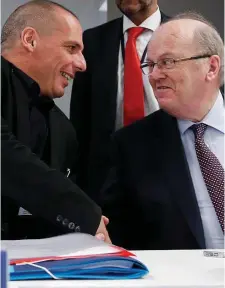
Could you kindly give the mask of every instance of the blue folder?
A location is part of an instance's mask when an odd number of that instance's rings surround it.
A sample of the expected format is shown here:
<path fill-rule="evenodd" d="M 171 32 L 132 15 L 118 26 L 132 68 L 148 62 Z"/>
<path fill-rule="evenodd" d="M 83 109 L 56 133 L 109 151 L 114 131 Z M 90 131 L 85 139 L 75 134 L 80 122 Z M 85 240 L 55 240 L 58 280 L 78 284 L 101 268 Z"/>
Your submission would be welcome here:
<path fill-rule="evenodd" d="M 140 278 L 148 274 L 148 270 L 146 266 L 134 257 L 134 254 L 122 248 L 112 245 L 106 243 L 97 239 L 93 236 L 81 233 L 71 233 L 54 237 L 42 239 L 10 240 L 1 242 L 8 254 L 8 258 L 10 262 L 9 271 L 11 281 L 19 280 L 64 279 L 135 279 Z"/>
<path fill-rule="evenodd" d="M 144 276 L 149 272 L 147 267 L 142 263 L 136 259 L 131 257 L 111 256 L 96 256 L 98 257 L 78 258 L 62 260 L 58 260 L 44 261 L 36 263 L 31 263 L 19 265 L 10 265 L 10 281 L 21 280 L 31 280 L 54 279 L 107 279 L 111 280 L 116 279 L 135 279 L 140 278 Z"/>
<path fill-rule="evenodd" d="M 8 275 L 7 268 L 8 266 L 7 255 L 6 251 L 1 251 L 1 255 L 0 257 L 1 261 L 0 270 L 1 281 L 0 283 L 1 283 L 0 287 L 2 288 L 6 288 L 7 286 L 7 279 L 8 281 L 7 277 Z"/>

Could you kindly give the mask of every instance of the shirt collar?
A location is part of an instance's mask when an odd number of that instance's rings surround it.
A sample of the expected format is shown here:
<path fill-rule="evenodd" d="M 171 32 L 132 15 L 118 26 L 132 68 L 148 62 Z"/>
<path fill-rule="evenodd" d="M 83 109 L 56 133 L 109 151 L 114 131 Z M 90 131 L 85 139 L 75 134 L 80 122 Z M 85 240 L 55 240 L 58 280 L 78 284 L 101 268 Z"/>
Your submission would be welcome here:
<path fill-rule="evenodd" d="M 223 133 L 225 132 L 224 123 L 225 118 L 224 115 L 224 105 L 223 98 L 220 91 L 219 92 L 217 98 L 213 106 L 206 116 L 205 116 L 203 120 L 197 123 L 189 120 L 178 119 L 178 126 L 181 134 L 184 134 L 188 128 L 195 124 L 203 123 L 216 129 Z"/>
<path fill-rule="evenodd" d="M 161 14 L 158 6 L 157 9 L 157 10 L 143 22 L 138 26 L 139 27 L 147 28 L 148 29 L 154 31 L 160 26 L 161 20 Z M 123 15 L 123 33 L 125 33 L 128 29 L 133 27 L 138 27 L 128 18 L 127 16 Z"/>

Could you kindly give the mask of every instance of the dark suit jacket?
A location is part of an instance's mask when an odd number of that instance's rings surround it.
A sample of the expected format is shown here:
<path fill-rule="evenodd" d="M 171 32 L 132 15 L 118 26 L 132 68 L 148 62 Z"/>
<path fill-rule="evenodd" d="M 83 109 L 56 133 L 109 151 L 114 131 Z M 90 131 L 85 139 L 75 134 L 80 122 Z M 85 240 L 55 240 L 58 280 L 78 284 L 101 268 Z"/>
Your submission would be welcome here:
<path fill-rule="evenodd" d="M 113 158 L 116 169 L 112 169 L 111 174 L 105 184 L 103 192 L 104 196 L 104 202 L 102 206 L 103 212 L 110 220 L 108 227 L 111 238 L 114 244 L 123 246 L 129 249 L 205 249 L 205 243 L 202 223 L 193 185 L 178 128 L 176 119 L 170 116 L 161 110 L 160 110 L 143 119 L 115 133 L 113 148 Z"/>
<path fill-rule="evenodd" d="M 12 65 L 3 58 L 2 61 L 2 85 L 1 98 L 2 102 L 1 145 L 1 164 L 2 224 L 2 237 L 6 239 L 23 238 L 43 237 L 72 232 L 86 232 L 94 235 L 100 222 L 101 212 L 100 208 L 94 203 L 70 180 L 64 176 L 70 168 L 72 176 L 75 172 L 77 140 L 74 129 L 70 122 L 62 112 L 55 106 L 49 111 L 50 133 L 50 146 L 49 150 L 50 156 L 50 168 L 34 154 L 29 150 L 29 127 L 27 122 L 28 108 L 28 94 L 27 101 L 22 102 L 21 96 L 27 93 L 23 86 L 18 84 L 18 80 L 12 70 Z M 21 206 L 34 215 L 22 221 L 18 216 L 18 211 Z"/>
<path fill-rule="evenodd" d="M 117 92 L 117 81 L 118 57 L 121 37 L 122 33 L 122 17 L 97 27 L 86 31 L 83 36 L 84 46 L 84 54 L 87 64 L 87 70 L 83 73 L 77 73 L 74 81 L 71 100 L 70 113 L 70 118 L 76 130 L 79 146 L 79 158 L 77 179 L 78 183 L 94 200 L 99 201 L 99 191 L 105 180 L 109 169 L 108 157 L 110 138 L 111 134 L 115 131 Z M 169 18 L 162 13 L 162 21 L 164 22 Z"/>

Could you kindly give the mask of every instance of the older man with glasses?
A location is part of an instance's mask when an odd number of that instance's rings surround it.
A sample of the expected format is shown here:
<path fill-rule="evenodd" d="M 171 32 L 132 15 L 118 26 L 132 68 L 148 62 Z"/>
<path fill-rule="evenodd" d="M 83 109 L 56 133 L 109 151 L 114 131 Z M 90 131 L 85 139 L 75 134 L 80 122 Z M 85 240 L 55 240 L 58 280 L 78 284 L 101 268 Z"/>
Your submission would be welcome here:
<path fill-rule="evenodd" d="M 199 14 L 185 13 L 174 18 L 159 27 L 153 35 L 148 48 L 148 60 L 141 65 L 143 73 L 149 75 L 149 79 L 161 109 L 128 127 L 116 132 L 113 142 L 113 156 L 114 166 L 105 185 L 103 211 L 110 219 L 109 232 L 114 243 L 130 249 L 185 249 L 224 248 L 224 103 L 219 88 L 223 83 L 224 46 L 220 36 L 213 26 Z"/>

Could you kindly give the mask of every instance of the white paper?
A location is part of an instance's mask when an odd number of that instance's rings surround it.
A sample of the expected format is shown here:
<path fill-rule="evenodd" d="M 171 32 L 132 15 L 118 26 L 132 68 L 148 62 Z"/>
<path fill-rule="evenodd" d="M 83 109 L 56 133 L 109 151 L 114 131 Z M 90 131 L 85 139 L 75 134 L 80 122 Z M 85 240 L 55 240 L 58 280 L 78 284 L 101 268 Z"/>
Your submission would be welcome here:
<path fill-rule="evenodd" d="M 100 240 L 96 239 L 96 237 L 87 234 L 79 233 L 72 233 L 68 234 L 50 238 L 36 239 L 14 240 L 7 240 L 1 241 L 2 249 L 7 250 L 9 260 L 10 259 L 34 258 L 38 257 L 59 256 L 79 256 L 95 254 L 115 253 L 121 250 L 115 246 L 110 245 Z"/>

